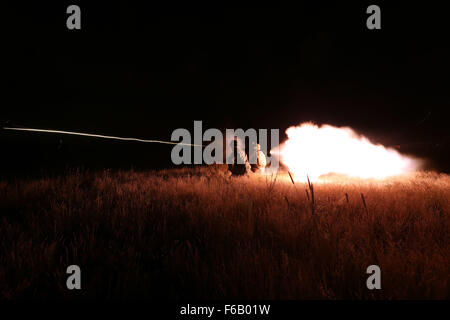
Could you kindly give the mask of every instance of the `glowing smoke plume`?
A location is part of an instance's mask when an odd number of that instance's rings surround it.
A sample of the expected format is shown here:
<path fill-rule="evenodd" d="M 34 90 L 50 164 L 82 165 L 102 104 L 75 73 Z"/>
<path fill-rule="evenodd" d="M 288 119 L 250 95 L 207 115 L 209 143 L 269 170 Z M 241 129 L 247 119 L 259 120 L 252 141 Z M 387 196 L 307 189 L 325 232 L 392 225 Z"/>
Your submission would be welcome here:
<path fill-rule="evenodd" d="M 385 178 L 391 176 L 414 171 L 418 169 L 419 161 L 410 157 L 402 155 L 394 149 L 374 144 L 348 127 L 339 128 L 328 125 L 318 126 L 312 123 L 305 123 L 298 126 L 288 128 L 286 132 L 288 139 L 276 149 L 272 151 L 280 157 L 280 161 L 292 172 L 297 180 L 306 181 L 307 174 L 311 180 L 317 180 L 319 176 L 331 173 L 343 174 L 351 177 L 368 178 Z"/>

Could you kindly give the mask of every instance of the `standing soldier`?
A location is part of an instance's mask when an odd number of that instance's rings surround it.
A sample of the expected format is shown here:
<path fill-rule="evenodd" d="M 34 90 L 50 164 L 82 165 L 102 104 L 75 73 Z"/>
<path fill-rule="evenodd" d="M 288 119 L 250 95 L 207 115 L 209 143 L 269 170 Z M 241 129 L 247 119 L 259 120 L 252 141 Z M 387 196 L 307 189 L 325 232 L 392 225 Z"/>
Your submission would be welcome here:
<path fill-rule="evenodd" d="M 228 162 L 228 169 L 232 175 L 248 175 L 251 171 L 251 167 L 248 161 L 247 155 L 243 149 L 239 147 L 237 138 L 231 142 L 230 146 L 233 152 L 228 159 L 227 164 Z"/>
<path fill-rule="evenodd" d="M 251 168 L 252 172 L 257 173 L 264 173 L 267 163 L 266 157 L 263 151 L 262 152 L 259 144 L 256 144 L 255 148 L 256 156 L 256 163 L 251 165 Z"/>

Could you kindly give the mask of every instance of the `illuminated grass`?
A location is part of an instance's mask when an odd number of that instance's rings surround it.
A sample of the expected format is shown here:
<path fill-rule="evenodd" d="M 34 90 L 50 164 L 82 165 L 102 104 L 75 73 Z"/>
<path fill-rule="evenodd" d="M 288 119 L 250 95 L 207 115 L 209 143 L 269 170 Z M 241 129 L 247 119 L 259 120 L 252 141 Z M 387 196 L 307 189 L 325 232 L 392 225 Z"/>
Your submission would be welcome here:
<path fill-rule="evenodd" d="M 449 220 L 450 176 L 432 173 L 420 173 L 413 176 L 382 181 L 341 181 L 337 183 L 314 183 L 314 215 L 305 191 L 310 186 L 296 182 L 294 186 L 287 174 L 277 177 L 228 178 L 219 167 L 148 172 L 72 172 L 63 177 L 28 181 L 0 182 L 0 298 L 37 297 L 134 297 L 167 298 L 342 299 L 374 298 L 379 299 L 430 298 L 449 298 L 450 226 Z M 65 289 L 66 267 L 71 264 L 80 265 L 82 272 L 82 291 L 75 292 Z M 382 275 L 382 290 L 371 291 L 366 288 L 366 267 L 372 264 L 380 265 Z"/>

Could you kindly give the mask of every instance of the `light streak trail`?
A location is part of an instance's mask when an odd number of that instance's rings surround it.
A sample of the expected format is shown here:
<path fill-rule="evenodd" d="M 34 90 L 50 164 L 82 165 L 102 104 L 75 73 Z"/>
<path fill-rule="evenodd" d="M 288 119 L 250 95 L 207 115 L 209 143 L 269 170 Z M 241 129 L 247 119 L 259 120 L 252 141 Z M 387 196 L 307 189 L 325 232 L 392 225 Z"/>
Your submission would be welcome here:
<path fill-rule="evenodd" d="M 124 141 L 132 141 L 144 143 L 156 143 L 163 144 L 178 145 L 182 145 L 198 147 L 202 147 L 204 145 L 195 144 L 181 143 L 169 141 L 157 140 L 150 140 L 128 137 L 121 137 L 104 135 L 76 132 L 69 131 L 55 130 L 40 129 L 32 128 L 27 128 L 7 127 L 3 127 L 4 130 L 21 131 L 33 132 L 48 133 L 71 135 L 90 137 L 119 140 Z"/>

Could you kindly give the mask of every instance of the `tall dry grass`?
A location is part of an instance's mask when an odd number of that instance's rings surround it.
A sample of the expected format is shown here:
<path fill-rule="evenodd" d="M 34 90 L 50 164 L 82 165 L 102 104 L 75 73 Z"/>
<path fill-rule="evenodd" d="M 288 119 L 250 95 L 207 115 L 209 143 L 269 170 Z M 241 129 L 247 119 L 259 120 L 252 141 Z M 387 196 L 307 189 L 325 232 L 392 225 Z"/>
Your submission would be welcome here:
<path fill-rule="evenodd" d="M 450 176 L 431 173 L 420 173 L 411 177 L 394 179 L 382 183 L 374 181 L 354 181 L 334 183 L 292 184 L 288 175 L 232 178 L 226 176 L 218 169 L 203 168 L 150 172 L 71 172 L 64 176 L 30 181 L 0 182 L 0 298 L 7 299 L 38 297 L 83 298 L 174 298 L 325 299 L 441 299 L 450 297 L 449 266 L 450 259 L 449 212 Z M 80 265 L 82 272 L 82 291 L 66 290 L 66 267 L 72 264 Z M 382 273 L 382 290 L 369 291 L 366 287 L 366 267 L 373 264 L 379 265 Z M 311 203 L 312 189 L 315 199 Z"/>

